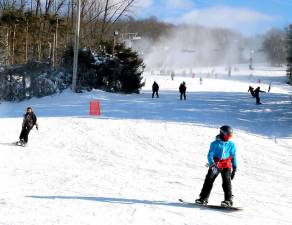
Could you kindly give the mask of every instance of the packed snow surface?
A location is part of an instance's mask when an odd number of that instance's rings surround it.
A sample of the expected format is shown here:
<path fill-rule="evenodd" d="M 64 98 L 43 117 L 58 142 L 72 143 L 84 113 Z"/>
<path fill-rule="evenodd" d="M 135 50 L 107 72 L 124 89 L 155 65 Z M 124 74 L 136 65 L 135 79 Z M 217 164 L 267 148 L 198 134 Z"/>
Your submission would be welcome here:
<path fill-rule="evenodd" d="M 68 90 L 58 95 L 25 101 L 20 103 L 0 103 L 0 225 L 83 225 L 87 224 L 118 225 L 195 225 L 223 224 L 228 225 L 258 224 L 269 225 L 292 225 L 292 165 L 292 88 L 286 84 L 284 68 L 277 69 L 266 67 L 258 68 L 251 72 L 242 66 L 228 78 L 225 68 L 205 68 L 193 69 L 192 74 L 178 69 L 173 81 L 169 75 L 158 75 L 158 71 L 145 72 L 144 76 L 146 83 L 140 94 L 124 95 L 97 91 L 75 94 Z M 240 211 L 229 212 L 198 207 L 188 207 L 178 202 L 179 197 L 189 201 L 194 201 L 200 192 L 207 170 L 205 166 L 210 143 L 218 133 L 218 127 L 226 124 L 233 126 L 235 133 L 233 139 L 237 147 L 238 171 L 233 182 L 234 204 L 244 209 Z M 10 144 L 17 140 L 21 127 L 23 113 L 27 106 L 31 106 L 38 117 L 39 130 L 33 129 L 30 134 L 28 147 L 20 147 Z M 215 183 L 209 200 L 209 204 L 219 204 L 223 199 L 223 193 L 219 176 Z M 261 93 L 262 105 L 255 105 L 255 99 L 247 92 L 249 84 L 267 91 L 271 82 L 271 92 Z M 89 116 L 89 100 L 100 100 L 102 115 L 97 117 Z M 178 85 L 184 80 L 187 84 L 187 101 L 179 101 Z M 160 98 L 151 99 L 151 87 L 154 80 L 160 85 Z M 203 80 L 200 85 L 200 76 Z"/>

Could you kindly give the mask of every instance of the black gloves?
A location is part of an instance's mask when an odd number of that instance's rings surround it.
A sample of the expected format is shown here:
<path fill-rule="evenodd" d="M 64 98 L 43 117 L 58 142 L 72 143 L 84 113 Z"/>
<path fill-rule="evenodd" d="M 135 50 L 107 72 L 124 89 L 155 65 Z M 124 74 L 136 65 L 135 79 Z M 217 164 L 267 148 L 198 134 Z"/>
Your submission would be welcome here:
<path fill-rule="evenodd" d="M 233 180 L 236 172 L 236 167 L 233 167 L 231 175 L 231 180 Z"/>

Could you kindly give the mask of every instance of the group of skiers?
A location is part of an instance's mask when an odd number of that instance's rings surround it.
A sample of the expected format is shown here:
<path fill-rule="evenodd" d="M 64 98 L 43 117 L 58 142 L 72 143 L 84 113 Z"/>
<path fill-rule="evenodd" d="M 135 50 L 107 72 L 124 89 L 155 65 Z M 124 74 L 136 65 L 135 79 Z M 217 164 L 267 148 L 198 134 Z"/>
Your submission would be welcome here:
<path fill-rule="evenodd" d="M 180 84 L 179 88 L 180 96 L 180 100 L 184 100 L 182 99 L 186 100 L 186 92 L 187 86 L 186 88 L 186 83 L 184 81 Z M 159 93 L 158 95 L 159 87 L 159 86 L 155 80 L 152 86 L 152 98 L 154 98 L 155 94 L 158 99 L 159 97 Z"/>
<path fill-rule="evenodd" d="M 257 105 L 262 104 L 260 101 L 259 93 L 261 92 L 265 93 L 265 91 L 260 90 L 260 87 L 258 87 L 255 89 L 251 86 L 249 86 L 248 92 L 250 92 L 252 96 L 252 97 L 256 98 L 256 103 Z"/>
<path fill-rule="evenodd" d="M 252 96 L 252 97 L 256 98 L 256 103 L 257 105 L 262 104 L 260 101 L 259 93 L 261 92 L 265 93 L 265 91 L 260 90 L 260 87 L 258 87 L 255 89 L 251 86 L 249 86 L 248 92 L 250 92 Z M 180 96 L 180 100 L 186 100 L 186 92 L 187 86 L 186 88 L 186 83 L 184 81 L 180 84 L 179 88 Z M 157 98 L 159 98 L 159 92 L 158 94 L 159 88 L 159 86 L 157 82 L 155 80 L 152 86 L 152 98 L 154 98 L 155 94 Z M 272 86 L 269 86 L 269 90 L 270 92 L 270 87 Z"/>

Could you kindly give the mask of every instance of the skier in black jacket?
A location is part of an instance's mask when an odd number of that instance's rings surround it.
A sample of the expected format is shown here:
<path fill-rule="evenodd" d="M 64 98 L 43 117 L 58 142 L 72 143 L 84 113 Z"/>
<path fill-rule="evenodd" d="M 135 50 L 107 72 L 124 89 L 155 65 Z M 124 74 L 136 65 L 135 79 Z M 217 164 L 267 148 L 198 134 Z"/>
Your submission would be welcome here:
<path fill-rule="evenodd" d="M 19 138 L 19 142 L 16 144 L 19 144 L 23 146 L 27 145 L 29 132 L 30 132 L 34 125 L 35 125 L 37 130 L 38 130 L 37 118 L 33 111 L 31 107 L 28 107 L 23 119 L 22 128 Z"/>
<path fill-rule="evenodd" d="M 251 86 L 249 86 L 248 92 L 250 92 L 253 98 L 254 96 L 255 98 L 254 88 Z"/>
<path fill-rule="evenodd" d="M 154 98 L 155 93 L 156 95 L 156 97 L 159 98 L 159 93 L 158 95 L 159 87 L 159 86 L 156 82 L 155 80 L 152 86 L 152 98 Z"/>
<path fill-rule="evenodd" d="M 180 95 L 180 99 L 181 101 L 183 97 L 185 101 L 186 99 L 186 91 L 187 87 L 186 89 L 186 83 L 184 81 L 180 84 L 179 89 Z"/>
<path fill-rule="evenodd" d="M 260 101 L 259 93 L 261 92 L 265 93 L 265 91 L 261 91 L 260 88 L 261 87 L 257 87 L 254 91 L 254 94 L 256 99 L 256 103 L 257 105 L 262 104 Z"/>

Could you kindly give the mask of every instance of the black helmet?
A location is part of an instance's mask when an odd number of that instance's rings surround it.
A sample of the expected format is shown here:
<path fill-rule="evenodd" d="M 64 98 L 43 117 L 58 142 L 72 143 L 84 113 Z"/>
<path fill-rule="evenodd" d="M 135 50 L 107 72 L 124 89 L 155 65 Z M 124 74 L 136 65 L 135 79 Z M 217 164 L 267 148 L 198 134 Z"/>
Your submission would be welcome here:
<path fill-rule="evenodd" d="M 220 139 L 224 141 L 228 141 L 232 136 L 233 132 L 233 130 L 230 126 L 226 125 L 225 125 L 221 127 L 220 128 Z"/>

